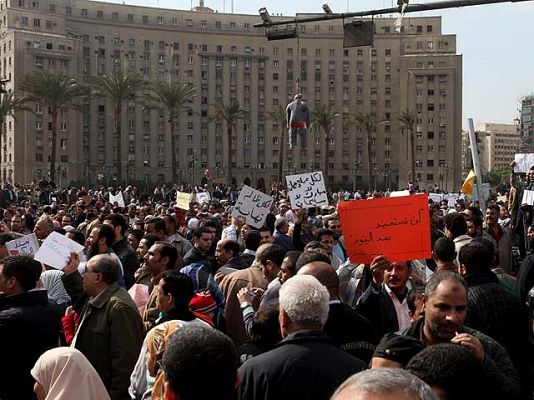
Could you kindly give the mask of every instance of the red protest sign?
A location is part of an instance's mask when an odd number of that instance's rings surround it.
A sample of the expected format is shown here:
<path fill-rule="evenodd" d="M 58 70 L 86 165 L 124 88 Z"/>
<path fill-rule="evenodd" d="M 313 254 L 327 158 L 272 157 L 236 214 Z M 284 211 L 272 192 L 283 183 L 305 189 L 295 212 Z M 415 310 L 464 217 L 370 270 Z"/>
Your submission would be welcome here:
<path fill-rule="evenodd" d="M 368 200 L 358 200 L 339 203 L 338 210 L 348 254 L 352 263 L 369 263 L 378 255 L 384 255 L 392 261 L 402 261 L 431 258 L 430 229 L 430 220 L 428 208 L 428 198 L 425 194 L 392 198 L 384 198 Z"/>

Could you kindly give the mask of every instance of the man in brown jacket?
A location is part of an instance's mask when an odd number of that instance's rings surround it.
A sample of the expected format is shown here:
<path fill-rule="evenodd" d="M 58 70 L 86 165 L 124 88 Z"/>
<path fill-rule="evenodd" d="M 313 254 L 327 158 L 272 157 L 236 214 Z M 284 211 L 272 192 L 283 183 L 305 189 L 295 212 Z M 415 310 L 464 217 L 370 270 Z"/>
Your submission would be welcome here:
<path fill-rule="evenodd" d="M 269 282 L 265 279 L 257 261 L 262 252 L 269 248 L 270 244 L 266 244 L 259 247 L 256 254 L 256 258 L 251 267 L 241 270 L 236 271 L 226 276 L 220 283 L 220 287 L 226 299 L 225 315 L 226 327 L 226 332 L 238 346 L 248 339 L 245 329 L 240 304 L 237 297 L 239 290 L 243 288 L 258 288 L 264 290 L 267 288 Z M 253 303 L 254 310 L 258 309 L 260 301 L 260 296 L 255 295 Z"/>

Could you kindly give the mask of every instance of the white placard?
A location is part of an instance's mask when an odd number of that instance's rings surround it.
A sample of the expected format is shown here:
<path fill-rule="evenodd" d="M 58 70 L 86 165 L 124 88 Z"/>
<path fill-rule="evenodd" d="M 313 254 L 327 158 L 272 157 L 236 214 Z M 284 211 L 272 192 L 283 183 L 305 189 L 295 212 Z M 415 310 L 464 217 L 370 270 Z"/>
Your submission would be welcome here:
<path fill-rule="evenodd" d="M 324 206 L 329 204 L 326 190 L 322 172 L 320 170 L 315 172 L 286 176 L 286 179 L 289 199 L 293 208 L 310 208 Z"/>
<path fill-rule="evenodd" d="M 259 229 L 263 226 L 268 213 L 273 202 L 273 198 L 265 194 L 246 185 L 244 185 L 240 192 L 238 199 L 233 208 L 231 216 L 234 217 L 241 217 L 245 220 L 247 224 Z"/>
<path fill-rule="evenodd" d="M 70 256 L 71 252 L 79 253 L 83 251 L 84 247 L 78 243 L 56 232 L 51 232 L 34 256 L 34 260 L 41 262 L 54 268 L 62 270 L 65 266 Z"/>
<path fill-rule="evenodd" d="M 524 190 L 523 192 L 523 196 L 521 201 L 521 205 L 522 204 L 534 205 L 534 191 L 528 190 Z"/>
<path fill-rule="evenodd" d="M 33 257 L 39 249 L 39 243 L 36 235 L 32 233 L 13 240 L 5 243 L 6 248 L 8 251 L 9 255 L 13 256 L 24 255 L 28 255 Z"/>
<path fill-rule="evenodd" d="M 210 193 L 208 192 L 200 192 L 196 194 L 195 199 L 197 203 L 201 204 L 208 203 L 211 199 Z"/>
<path fill-rule="evenodd" d="M 194 196 L 192 193 L 178 192 L 177 191 L 176 206 L 177 207 L 181 209 L 188 210 L 189 210 L 190 206 L 190 204 L 192 201 Z"/>
<path fill-rule="evenodd" d="M 121 190 L 117 195 L 111 195 L 113 194 L 109 193 L 109 201 L 113 206 L 116 201 L 118 205 L 118 206 L 122 208 L 126 207 L 125 206 L 123 195 Z"/>
<path fill-rule="evenodd" d="M 451 208 L 455 208 L 456 204 L 456 202 L 459 198 L 459 194 L 449 194 L 444 197 L 448 202 L 448 207 Z"/>
<path fill-rule="evenodd" d="M 442 194 L 436 193 L 429 193 L 428 195 L 429 199 L 430 199 L 434 202 L 439 203 L 441 202 L 443 198 Z"/>
<path fill-rule="evenodd" d="M 489 199 L 490 195 L 490 184 L 488 183 L 484 183 L 482 184 L 482 188 L 481 190 L 483 199 L 486 201 Z M 477 201 L 479 200 L 478 190 L 478 186 L 476 183 L 473 187 L 473 191 L 470 197 L 471 197 L 472 200 Z"/>
<path fill-rule="evenodd" d="M 399 197 L 408 196 L 410 195 L 410 191 L 408 190 L 403 190 L 401 191 L 393 191 L 391 192 L 389 197 Z"/>
<path fill-rule="evenodd" d="M 534 166 L 534 153 L 525 154 L 523 153 L 517 153 L 514 157 L 515 164 L 514 167 L 514 172 L 521 172 L 525 173 L 529 171 L 532 166 Z"/>

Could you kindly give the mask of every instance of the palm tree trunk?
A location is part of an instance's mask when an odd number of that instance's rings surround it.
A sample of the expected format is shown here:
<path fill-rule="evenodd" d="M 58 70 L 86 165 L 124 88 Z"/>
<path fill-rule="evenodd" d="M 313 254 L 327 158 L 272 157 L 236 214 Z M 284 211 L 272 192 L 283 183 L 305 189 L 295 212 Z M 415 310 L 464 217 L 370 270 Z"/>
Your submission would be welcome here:
<path fill-rule="evenodd" d="M 56 159 L 57 139 L 57 135 L 58 109 L 53 107 L 51 111 L 52 119 L 52 129 L 50 161 L 50 180 L 55 183 L 55 173 Z"/>
<path fill-rule="evenodd" d="M 413 183 L 415 183 L 416 179 L 416 174 L 415 170 L 416 166 L 415 155 L 415 137 L 413 129 L 410 129 L 410 133 L 411 161 L 411 178 Z"/>
<path fill-rule="evenodd" d="M 232 146 L 233 122 L 227 121 L 227 142 L 228 146 L 227 161 L 228 165 L 227 166 L 227 181 L 229 186 L 233 185 L 232 184 L 232 163 L 233 159 Z"/>
<path fill-rule="evenodd" d="M 115 105 L 114 115 L 115 119 L 115 125 L 116 145 L 117 157 L 116 155 L 117 165 L 117 185 L 120 185 L 122 176 L 122 156 L 121 158 L 122 152 L 121 130 L 122 118 L 122 104 L 119 103 Z"/>
<path fill-rule="evenodd" d="M 279 153 L 278 174 L 278 182 L 282 184 L 283 166 L 284 158 L 285 140 L 285 136 L 286 128 L 282 126 L 282 131 L 280 136 Z"/>
<path fill-rule="evenodd" d="M 327 127 L 324 127 L 325 132 L 324 137 L 325 145 L 324 150 L 324 180 L 326 189 L 328 190 L 329 186 L 328 187 L 329 182 L 329 178 L 328 161 L 329 163 L 328 156 L 328 150 L 329 146 L 328 142 L 329 138 L 329 133 Z"/>
<path fill-rule="evenodd" d="M 178 184 L 177 179 L 176 166 L 177 162 L 176 149 L 176 139 L 175 135 L 177 120 L 177 115 L 171 115 L 169 120 L 171 133 L 171 157 L 172 173 L 171 175 L 173 184 Z"/>

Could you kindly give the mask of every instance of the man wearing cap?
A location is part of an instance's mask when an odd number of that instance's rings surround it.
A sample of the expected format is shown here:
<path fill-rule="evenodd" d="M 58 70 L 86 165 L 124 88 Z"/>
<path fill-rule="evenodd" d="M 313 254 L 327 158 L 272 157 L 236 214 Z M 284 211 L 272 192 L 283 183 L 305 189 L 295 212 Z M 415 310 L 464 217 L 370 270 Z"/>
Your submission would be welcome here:
<path fill-rule="evenodd" d="M 296 250 L 293 243 L 293 239 L 287 234 L 289 230 L 289 225 L 288 221 L 284 218 L 278 218 L 275 223 L 274 241 L 273 243 L 278 245 L 282 247 L 287 251 Z"/>
<path fill-rule="evenodd" d="M 425 348 L 422 342 L 409 336 L 405 336 L 394 333 L 387 333 L 381 340 L 376 348 L 371 361 L 371 368 L 405 368 L 411 358 Z"/>

